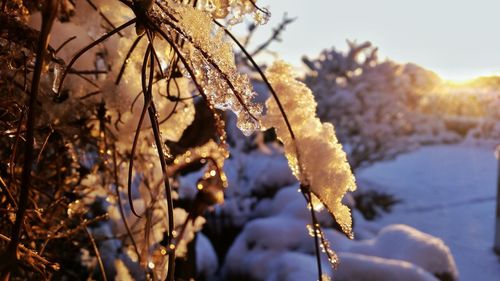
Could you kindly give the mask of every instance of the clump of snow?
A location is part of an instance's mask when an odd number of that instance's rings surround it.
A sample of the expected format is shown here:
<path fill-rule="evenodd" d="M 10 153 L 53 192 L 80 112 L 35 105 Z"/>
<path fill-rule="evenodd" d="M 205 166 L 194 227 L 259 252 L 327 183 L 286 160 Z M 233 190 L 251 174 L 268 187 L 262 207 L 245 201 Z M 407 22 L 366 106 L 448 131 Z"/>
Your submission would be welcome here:
<path fill-rule="evenodd" d="M 244 228 L 227 253 L 222 269 L 223 277 L 235 279 L 252 278 L 252 280 L 277 280 L 272 278 L 283 278 L 278 280 L 296 280 L 292 275 L 301 276 L 302 280 L 314 280 L 318 279 L 314 253 L 314 240 L 308 235 L 306 225 L 310 223 L 310 214 L 297 182 L 288 182 L 290 176 L 272 169 L 271 162 L 279 162 L 279 168 L 285 163 L 283 158 L 254 151 L 247 154 L 239 152 L 233 153 L 233 157 L 227 160 L 226 170 L 230 184 L 228 189 L 225 210 L 239 215 L 243 214 L 239 202 L 247 202 L 244 213 L 246 218 Z M 424 233 L 408 226 L 397 224 L 383 227 L 376 221 L 366 221 L 358 211 L 354 210 L 353 215 L 355 219 L 354 229 L 358 240 L 351 240 L 332 228 L 331 217 L 325 212 L 318 213 L 318 219 L 323 228 L 325 236 L 338 254 L 340 263 L 337 271 L 332 271 L 327 261 L 326 256 L 322 255 L 323 270 L 335 280 L 417 280 L 434 281 L 439 280 L 434 275 L 447 276 L 457 280 L 458 272 L 450 250 L 441 239 Z M 271 181 L 278 183 L 277 191 L 270 197 L 258 198 L 253 196 L 258 196 L 264 189 L 265 181 L 257 180 L 254 174 L 262 174 Z M 244 172 L 249 162 L 254 167 L 251 172 Z M 260 167 L 267 166 L 268 161 L 270 170 Z M 286 274 L 286 271 L 294 271 L 294 274 Z M 293 269 L 287 268 L 293 264 Z"/>
<path fill-rule="evenodd" d="M 225 268 L 223 274 L 223 278 L 230 280 L 252 280 L 275 281 L 292 281 L 317 280 L 318 274 L 317 272 L 316 259 L 313 255 L 290 251 L 256 250 L 250 254 L 244 255 L 239 261 L 243 263 L 240 267 Z M 329 266 L 323 264 L 325 275 L 331 275 L 331 270 Z"/>
<path fill-rule="evenodd" d="M 291 135 L 276 101 L 271 97 L 266 103 L 267 111 L 262 120 L 263 127 L 274 127 L 279 138 L 283 142 L 287 159 L 294 174 L 306 188 L 310 188 L 311 192 L 322 202 L 335 218 L 346 234 L 352 235 L 352 221 L 349 209 L 341 203 L 342 198 L 347 191 L 354 191 L 356 187 L 354 177 L 347 161 L 346 155 L 336 137 L 333 126 L 329 123 L 322 123 L 316 116 L 316 103 L 310 89 L 302 83 L 296 80 L 291 67 L 283 62 L 276 62 L 267 71 L 267 75 L 282 104 L 295 135 L 295 140 Z"/>
<path fill-rule="evenodd" d="M 183 48 L 191 65 L 185 66 L 195 70 L 194 78 L 203 90 L 210 106 L 223 110 L 230 109 L 238 116 L 237 126 L 246 134 L 251 134 L 259 125 L 256 118 L 261 114 L 262 107 L 251 101 L 256 95 L 247 76 L 239 72 L 235 64 L 232 46 L 226 36 L 224 30 L 213 23 L 212 15 L 205 11 L 199 10 L 189 5 L 170 3 L 175 9 L 171 13 L 179 16 L 177 23 L 182 35 L 189 44 Z"/>

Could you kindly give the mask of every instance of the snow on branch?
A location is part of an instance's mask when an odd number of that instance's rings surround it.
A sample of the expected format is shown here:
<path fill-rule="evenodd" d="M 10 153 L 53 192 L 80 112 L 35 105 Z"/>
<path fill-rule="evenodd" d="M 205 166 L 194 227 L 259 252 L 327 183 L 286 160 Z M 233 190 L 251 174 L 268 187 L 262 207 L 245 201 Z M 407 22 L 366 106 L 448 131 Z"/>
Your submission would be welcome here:
<path fill-rule="evenodd" d="M 322 123 L 316 115 L 316 103 L 310 89 L 304 84 L 296 80 L 291 67 L 283 62 L 277 62 L 266 71 L 269 80 L 281 101 L 297 138 L 293 140 L 288 131 L 284 120 L 274 99 L 269 99 L 266 103 L 267 111 L 261 122 L 264 127 L 274 127 L 279 138 L 283 142 L 287 159 L 294 174 L 300 181 L 302 185 L 309 189 L 326 207 L 340 225 L 342 229 L 348 236 L 352 237 L 352 221 L 349 208 L 341 203 L 342 198 L 347 191 L 354 191 L 356 187 L 355 180 L 347 160 L 346 153 L 342 150 L 342 146 L 336 138 L 333 125 L 329 123 Z"/>

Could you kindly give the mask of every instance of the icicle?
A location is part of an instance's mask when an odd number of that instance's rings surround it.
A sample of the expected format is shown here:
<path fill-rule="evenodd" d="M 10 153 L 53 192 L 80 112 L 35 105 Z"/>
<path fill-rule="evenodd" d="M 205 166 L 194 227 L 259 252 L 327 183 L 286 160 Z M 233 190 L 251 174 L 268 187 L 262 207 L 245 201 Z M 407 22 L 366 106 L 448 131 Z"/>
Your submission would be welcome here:
<path fill-rule="evenodd" d="M 55 93 L 57 93 L 59 89 L 62 76 L 65 70 L 65 66 L 59 63 L 55 63 L 53 64 L 54 70 L 54 79 L 52 85 L 52 91 Z"/>

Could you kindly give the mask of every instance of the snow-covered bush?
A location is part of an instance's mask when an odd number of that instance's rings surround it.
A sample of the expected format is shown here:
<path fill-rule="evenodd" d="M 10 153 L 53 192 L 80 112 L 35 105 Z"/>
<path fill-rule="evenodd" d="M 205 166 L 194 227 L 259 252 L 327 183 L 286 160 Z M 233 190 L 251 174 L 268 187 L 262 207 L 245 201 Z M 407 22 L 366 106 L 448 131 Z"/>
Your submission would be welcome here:
<path fill-rule="evenodd" d="M 423 107 L 426 110 L 442 116 L 447 122 L 448 126 L 466 136 L 467 139 L 473 141 L 489 141 L 496 145 L 500 140 L 500 114 L 498 108 L 500 101 L 500 89 L 497 77 L 481 77 L 473 80 L 459 84 L 447 83 L 439 90 L 428 96 L 428 99 Z"/>
<path fill-rule="evenodd" d="M 390 225 L 382 228 L 376 224 L 356 215 L 354 232 L 361 235 L 361 239 L 351 240 L 334 228 L 331 218 L 323 211 L 319 217 L 319 223 L 323 226 L 324 235 L 337 253 L 340 260 L 337 270 L 333 271 L 328 265 L 328 261 L 323 259 L 324 275 L 339 280 L 457 280 L 458 272 L 453 258 L 448 247 L 440 239 L 424 233 L 405 225 Z M 250 213 L 251 220 L 246 223 L 241 233 L 236 239 L 227 253 L 222 271 L 224 280 L 310 280 L 317 279 L 315 269 L 314 243 L 310 239 L 310 235 L 304 226 L 309 223 L 309 215 L 304 202 L 298 191 L 298 184 L 284 186 L 270 199 L 259 201 Z"/>
<path fill-rule="evenodd" d="M 419 109 L 422 97 L 429 93 L 441 83 L 437 75 L 413 64 L 400 64 L 390 61 L 379 62 L 376 55 L 377 49 L 372 47 L 370 43 L 359 44 L 349 43 L 349 50 L 346 54 L 333 49 L 324 51 L 315 59 L 304 58 L 304 62 L 309 69 L 304 78 L 305 83 L 311 88 L 318 102 L 318 116 L 323 120 L 331 122 L 335 125 L 339 139 L 345 146 L 351 166 L 355 169 L 374 162 L 392 158 L 398 154 L 412 149 L 421 144 L 458 141 L 458 136 L 447 131 L 442 120 L 421 113 Z"/>

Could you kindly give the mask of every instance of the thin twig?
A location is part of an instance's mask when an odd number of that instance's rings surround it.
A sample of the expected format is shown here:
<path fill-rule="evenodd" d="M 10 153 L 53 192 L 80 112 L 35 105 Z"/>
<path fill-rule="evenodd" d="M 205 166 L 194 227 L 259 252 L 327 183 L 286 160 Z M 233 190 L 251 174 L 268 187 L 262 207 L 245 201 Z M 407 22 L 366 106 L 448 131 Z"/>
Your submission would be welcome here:
<path fill-rule="evenodd" d="M 111 26 L 112 29 L 116 29 L 116 27 L 107 17 L 107 16 L 102 13 L 94 3 L 90 0 L 86 0 L 89 5 L 96 11 L 99 13 L 99 14 L 105 21 L 107 23 Z M 123 34 L 120 32 L 118 32 L 118 35 L 121 37 L 123 37 Z"/>
<path fill-rule="evenodd" d="M 71 60 L 67 66 L 61 77 L 60 84 L 59 82 L 57 93 L 59 95 L 61 90 L 67 74 L 68 74 L 68 70 L 70 70 L 75 62 L 84 54 L 88 51 L 94 47 L 112 36 L 120 31 L 133 24 L 137 21 L 136 20 L 135 18 L 130 20 L 109 32 L 105 34 L 85 47 L 80 50 Z"/>
<path fill-rule="evenodd" d="M 19 249 L 24 252 L 25 252 L 25 255 L 28 255 L 44 265 L 49 266 L 50 269 L 55 270 L 59 270 L 59 265 L 60 264 L 51 262 L 46 259 L 38 254 L 34 251 L 26 247 L 22 244 L 19 244 Z M 2 234 L 0 234 L 0 239 L 1 239 L 7 242 L 11 242 L 10 238 Z"/>
<path fill-rule="evenodd" d="M 140 133 L 143 122 L 150 103 L 151 102 L 151 98 L 147 93 L 145 89 L 145 70 L 149 56 L 150 48 L 148 44 L 144 58 L 142 70 L 142 78 L 141 80 L 143 85 L 144 101 L 143 107 L 140 115 L 136 131 L 135 132 L 134 139 L 132 144 L 131 153 L 129 161 L 128 178 L 127 187 L 129 204 L 131 208 L 132 213 L 137 217 L 141 217 L 135 210 L 132 198 L 132 177 L 133 167 L 135 152 L 139 138 Z"/>
<path fill-rule="evenodd" d="M 104 281 L 107 281 L 107 279 L 103 262 L 97 245 L 94 240 L 93 236 L 88 228 L 89 227 L 85 227 L 85 230 L 93 247 L 98 263 L 100 270 L 101 275 Z"/>
<path fill-rule="evenodd" d="M 121 67 L 115 82 L 115 86 L 119 84 L 121 80 L 127 65 L 130 57 L 140 41 L 143 38 L 144 34 L 138 36 L 133 43 L 129 49 L 124 59 Z"/>
<path fill-rule="evenodd" d="M 116 153 L 116 148 L 113 144 L 113 173 L 115 184 L 114 182 L 115 187 L 115 191 L 117 199 L 118 208 L 128 235 L 131 241 L 133 246 L 136 253 L 140 260 L 140 255 L 137 244 L 133 236 L 125 215 L 119 189 L 120 186 L 118 176 L 118 167 Z"/>
<path fill-rule="evenodd" d="M 72 36 L 70 37 L 66 40 L 54 51 L 54 55 L 55 55 L 66 45 L 73 40 L 77 38 L 77 36 Z"/>
<path fill-rule="evenodd" d="M 309 205 L 314 234 L 315 250 L 316 259 L 317 263 L 318 275 L 318 280 L 322 280 L 322 274 L 323 276 L 322 269 L 320 250 L 319 231 L 319 225 L 314 209 L 312 199 L 312 194 L 310 190 L 310 188 L 306 188 L 301 186 L 301 190 L 307 194 L 307 196 L 306 200 L 308 204 Z"/>
<path fill-rule="evenodd" d="M 51 129 L 46 138 L 45 139 L 45 140 L 39 152 L 36 163 L 38 165 L 41 159 L 42 154 L 45 149 L 45 148 L 48 143 L 48 141 L 51 135 L 52 135 L 54 131 L 51 127 Z"/>
<path fill-rule="evenodd" d="M 287 25 L 291 24 L 292 22 L 296 20 L 296 18 L 288 18 L 286 13 L 285 12 L 282 22 L 277 26 L 279 27 L 274 28 L 273 31 L 272 35 L 264 42 L 255 49 L 250 55 L 253 57 L 255 56 L 267 48 L 273 41 L 277 41 L 279 42 L 281 40 L 279 36 L 283 32 Z"/>
<path fill-rule="evenodd" d="M 152 100 L 153 77 L 154 73 L 154 58 L 151 52 L 150 65 L 150 73 L 148 89 L 147 88 L 148 93 L 151 97 L 151 101 L 148 110 L 149 115 L 154 137 L 159 159 L 162 172 L 166 195 L 168 215 L 169 236 L 172 236 L 173 226 L 174 228 L 173 211 L 172 190 L 171 189 L 167 173 L 167 168 L 165 156 L 163 149 L 163 144 L 160 133 L 157 116 L 157 112 L 153 101 Z M 175 252 L 169 254 L 169 260 L 167 274 L 167 279 L 172 281 L 174 277 L 175 265 Z"/>
<path fill-rule="evenodd" d="M 22 173 L 19 200 L 15 223 L 12 229 L 11 240 L 7 248 L 6 256 L 6 260 L 11 263 L 15 263 L 18 259 L 18 247 L 20 240 L 21 229 L 24 222 L 25 213 L 28 203 L 32 169 L 34 157 L 34 135 L 36 111 L 35 109 L 41 75 L 44 62 L 44 56 L 47 49 L 50 34 L 53 22 L 56 16 L 59 4 L 59 0 L 49 0 L 43 10 L 42 19 L 42 25 L 37 48 L 35 67 L 32 80 L 30 96 L 28 103 L 28 110 L 26 140 L 24 147 L 24 161 L 22 169 Z M 15 266 L 10 268 L 7 264 L 6 272 L 13 271 Z M 9 273 L 2 273 L 2 276 L 9 276 Z"/>

